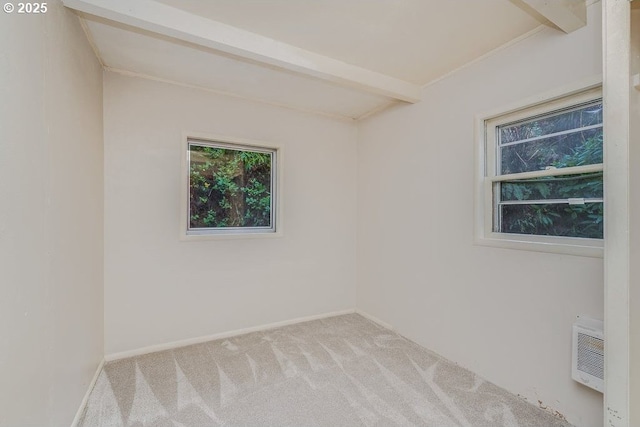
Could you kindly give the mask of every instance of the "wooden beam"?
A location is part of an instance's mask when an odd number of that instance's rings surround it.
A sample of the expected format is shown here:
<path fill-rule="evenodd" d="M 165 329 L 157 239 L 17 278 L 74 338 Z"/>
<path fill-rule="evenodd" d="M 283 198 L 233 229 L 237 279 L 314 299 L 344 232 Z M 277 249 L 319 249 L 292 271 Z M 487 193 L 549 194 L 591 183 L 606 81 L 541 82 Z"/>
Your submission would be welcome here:
<path fill-rule="evenodd" d="M 567 33 L 570 33 L 587 25 L 587 13 L 586 0 L 512 0 L 510 1 L 531 15 L 543 24 L 555 27 Z"/>
<path fill-rule="evenodd" d="M 177 9 L 151 0 L 63 0 L 64 5 L 81 12 L 194 44 L 243 59 L 253 61 L 277 68 L 298 73 L 378 95 L 382 95 L 394 99 L 412 103 L 419 102 L 422 88 L 409 82 L 353 65 L 244 30 Z"/>

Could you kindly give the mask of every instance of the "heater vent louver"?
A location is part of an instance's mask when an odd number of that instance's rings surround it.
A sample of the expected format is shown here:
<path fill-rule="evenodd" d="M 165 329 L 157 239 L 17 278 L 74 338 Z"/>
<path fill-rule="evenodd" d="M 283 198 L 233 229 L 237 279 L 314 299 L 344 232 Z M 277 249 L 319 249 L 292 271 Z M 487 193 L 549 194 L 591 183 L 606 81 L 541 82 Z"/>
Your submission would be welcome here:
<path fill-rule="evenodd" d="M 604 340 L 593 337 L 582 333 L 578 333 L 578 370 L 589 374 L 603 380 L 604 378 L 603 366 L 604 360 Z"/>
<path fill-rule="evenodd" d="M 604 385 L 604 342 L 603 325 L 602 321 L 581 317 L 573 324 L 573 349 L 572 372 L 572 378 L 581 383 L 602 392 Z"/>

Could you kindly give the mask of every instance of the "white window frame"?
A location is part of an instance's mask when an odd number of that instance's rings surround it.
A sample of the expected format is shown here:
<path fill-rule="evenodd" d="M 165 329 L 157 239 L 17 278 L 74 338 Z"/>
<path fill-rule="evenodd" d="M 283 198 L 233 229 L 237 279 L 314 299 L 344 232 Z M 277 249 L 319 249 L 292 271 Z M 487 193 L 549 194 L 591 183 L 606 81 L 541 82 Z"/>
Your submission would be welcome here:
<path fill-rule="evenodd" d="M 493 191 L 494 183 L 516 178 L 520 179 L 556 175 L 558 171 L 537 171 L 506 175 L 499 175 L 497 168 L 497 140 L 494 128 L 503 124 L 541 115 L 565 108 L 602 98 L 601 77 L 598 76 L 505 107 L 476 115 L 476 180 L 475 203 L 475 244 L 487 246 L 592 257 L 603 257 L 603 239 L 596 239 L 504 233 L 494 231 L 495 205 Z M 603 164 L 563 168 L 564 173 L 582 173 L 603 171 Z"/>
<path fill-rule="evenodd" d="M 218 135 L 203 134 L 196 132 L 183 132 L 181 148 L 181 193 L 180 216 L 180 240 L 207 240 L 230 239 L 282 237 L 283 233 L 282 184 L 283 147 L 279 144 L 261 141 Z M 272 153 L 271 180 L 271 227 L 230 227 L 190 229 L 190 152 L 189 148 L 192 143 L 196 145 L 216 147 L 242 151 L 242 150 L 268 153 Z"/>

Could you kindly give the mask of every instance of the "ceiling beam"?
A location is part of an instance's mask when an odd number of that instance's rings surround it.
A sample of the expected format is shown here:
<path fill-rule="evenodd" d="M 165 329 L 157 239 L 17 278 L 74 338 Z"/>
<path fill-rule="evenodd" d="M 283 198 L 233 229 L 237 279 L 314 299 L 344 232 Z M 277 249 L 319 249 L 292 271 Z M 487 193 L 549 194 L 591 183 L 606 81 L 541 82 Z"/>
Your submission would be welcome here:
<path fill-rule="evenodd" d="M 269 66 L 332 82 L 340 85 L 411 103 L 419 102 L 421 95 L 421 88 L 417 85 L 287 44 L 247 31 L 193 14 L 150 0 L 62 0 L 65 6 L 81 12 L 204 47 Z"/>
<path fill-rule="evenodd" d="M 563 31 L 568 34 L 587 25 L 587 9 L 586 0 L 512 0 L 510 1 L 531 15 L 543 24 L 555 27 Z"/>

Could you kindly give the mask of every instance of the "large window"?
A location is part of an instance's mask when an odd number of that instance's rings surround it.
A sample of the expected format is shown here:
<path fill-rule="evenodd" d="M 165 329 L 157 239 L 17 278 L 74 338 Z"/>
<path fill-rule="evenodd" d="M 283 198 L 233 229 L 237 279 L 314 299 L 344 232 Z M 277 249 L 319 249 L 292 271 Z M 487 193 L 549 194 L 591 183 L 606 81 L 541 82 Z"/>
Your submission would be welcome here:
<path fill-rule="evenodd" d="M 272 148 L 194 139 L 187 140 L 188 188 L 188 210 L 186 235 L 272 233 L 276 231 L 276 158 L 277 150 Z"/>
<path fill-rule="evenodd" d="M 483 185 L 485 234 L 494 237 L 549 244 L 569 243 L 575 245 L 598 246 L 603 236 L 603 106 L 599 90 L 591 90 L 485 119 L 484 124 L 485 171 Z"/>

